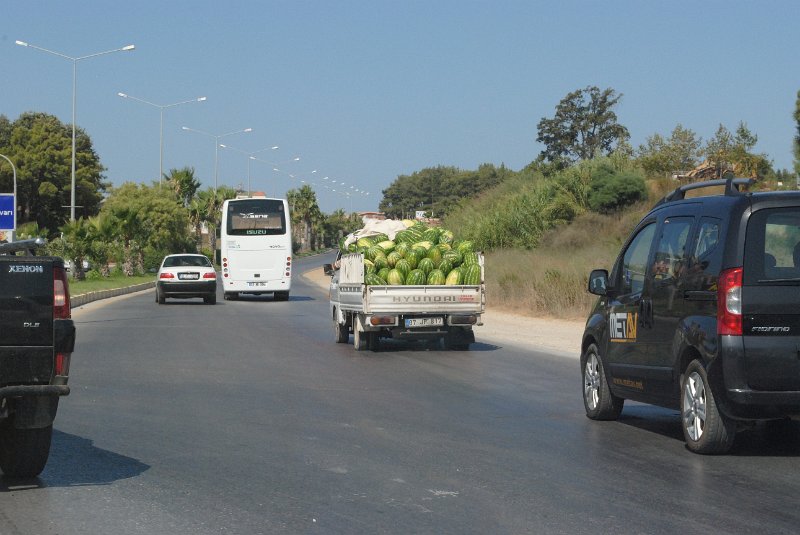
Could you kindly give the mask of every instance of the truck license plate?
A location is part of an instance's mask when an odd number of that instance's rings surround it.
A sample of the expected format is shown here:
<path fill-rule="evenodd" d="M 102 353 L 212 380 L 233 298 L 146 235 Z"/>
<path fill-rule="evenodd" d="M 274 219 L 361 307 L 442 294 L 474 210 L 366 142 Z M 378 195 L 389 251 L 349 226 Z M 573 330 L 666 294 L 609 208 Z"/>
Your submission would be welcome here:
<path fill-rule="evenodd" d="M 440 326 L 444 325 L 444 321 L 443 317 L 427 317 L 425 318 L 410 318 L 405 320 L 405 325 L 407 328 L 420 327 L 436 326 Z"/>
<path fill-rule="evenodd" d="M 247 282 L 248 286 L 253 287 L 257 287 L 266 286 L 266 283 L 264 282 Z"/>

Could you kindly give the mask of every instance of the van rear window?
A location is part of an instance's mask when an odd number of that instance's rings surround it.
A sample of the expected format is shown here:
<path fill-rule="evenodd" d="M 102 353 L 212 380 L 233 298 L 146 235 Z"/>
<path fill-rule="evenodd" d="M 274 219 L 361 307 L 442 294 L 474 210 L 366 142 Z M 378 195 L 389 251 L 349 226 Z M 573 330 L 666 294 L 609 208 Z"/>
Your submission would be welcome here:
<path fill-rule="evenodd" d="M 749 218 L 744 256 L 744 285 L 756 284 L 800 283 L 800 207 L 784 207 L 779 208 L 759 210 Z"/>

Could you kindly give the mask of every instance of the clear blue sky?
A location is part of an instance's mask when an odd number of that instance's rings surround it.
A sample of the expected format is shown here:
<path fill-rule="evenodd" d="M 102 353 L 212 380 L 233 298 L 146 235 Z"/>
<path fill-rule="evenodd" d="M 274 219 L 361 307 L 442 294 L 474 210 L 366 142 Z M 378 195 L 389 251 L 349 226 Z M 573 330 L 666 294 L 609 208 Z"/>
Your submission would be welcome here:
<path fill-rule="evenodd" d="M 382 192 L 397 176 L 440 164 L 472 169 L 485 162 L 520 169 L 537 157 L 536 126 L 568 92 L 594 84 L 624 94 L 616 112 L 637 146 L 654 133 L 668 135 L 678 122 L 708 140 L 722 123 L 733 131 L 741 120 L 758 136 L 757 151 L 767 153 L 777 168 L 792 168 L 793 111 L 800 80 L 798 66 L 800 1 L 674 1 L 381 1 L 140 1 L 136 2 L 0 0 L 0 63 L 5 81 L 0 85 L 0 113 L 13 120 L 26 110 L 45 111 L 71 123 L 72 62 L 14 43 L 18 40 L 76 57 L 134 44 L 136 50 L 78 61 L 77 124 L 88 131 L 114 186 L 126 181 L 149 182 L 157 178 L 159 166 L 159 109 L 116 96 L 119 91 L 163 106 L 203 95 L 209 100 L 164 110 L 164 168 L 193 166 L 204 187 L 214 184 L 214 139 L 180 129 L 185 126 L 217 135 L 249 127 L 253 133 L 228 136 L 220 142 L 249 152 L 276 145 L 281 148 L 257 156 L 281 164 L 277 174 L 268 163 L 251 162 L 252 188 L 279 195 L 313 180 L 322 211 L 376 209 Z M 247 156 L 219 148 L 219 185 L 247 183 Z M 349 198 L 321 187 L 334 179 L 353 195 Z"/>

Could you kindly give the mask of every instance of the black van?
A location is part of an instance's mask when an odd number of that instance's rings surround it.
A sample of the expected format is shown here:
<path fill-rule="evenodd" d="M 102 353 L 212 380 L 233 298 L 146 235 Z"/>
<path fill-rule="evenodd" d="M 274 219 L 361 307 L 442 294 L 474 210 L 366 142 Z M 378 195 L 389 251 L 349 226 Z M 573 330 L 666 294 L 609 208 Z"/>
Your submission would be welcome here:
<path fill-rule="evenodd" d="M 800 414 L 800 192 L 740 192 L 753 183 L 747 179 L 721 179 L 681 186 L 658 203 L 637 226 L 622 249 L 610 274 L 601 268 L 590 273 L 588 291 L 600 297 L 588 319 L 582 341 L 583 400 L 588 418 L 608 421 L 620 416 L 625 398 L 680 410 L 684 437 L 690 450 L 700 453 L 726 453 L 731 447 L 740 422 L 788 418 Z M 701 188 L 724 189 L 723 194 L 686 198 L 686 192 Z"/>

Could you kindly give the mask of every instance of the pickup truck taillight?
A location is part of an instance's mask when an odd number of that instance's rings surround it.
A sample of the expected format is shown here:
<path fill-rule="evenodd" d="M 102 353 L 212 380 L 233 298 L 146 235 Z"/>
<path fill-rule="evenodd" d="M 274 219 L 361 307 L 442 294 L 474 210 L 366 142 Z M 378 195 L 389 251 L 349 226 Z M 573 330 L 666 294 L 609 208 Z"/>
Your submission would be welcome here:
<path fill-rule="evenodd" d="M 61 267 L 54 267 L 53 272 L 54 293 L 53 302 L 53 319 L 69 319 L 71 316 L 70 297 L 69 296 L 68 281 L 65 269 Z"/>
<path fill-rule="evenodd" d="M 719 276 L 717 298 L 717 331 L 718 335 L 727 335 L 740 336 L 743 334 L 742 323 L 742 291 L 743 269 L 740 267 L 723 271 Z"/>

